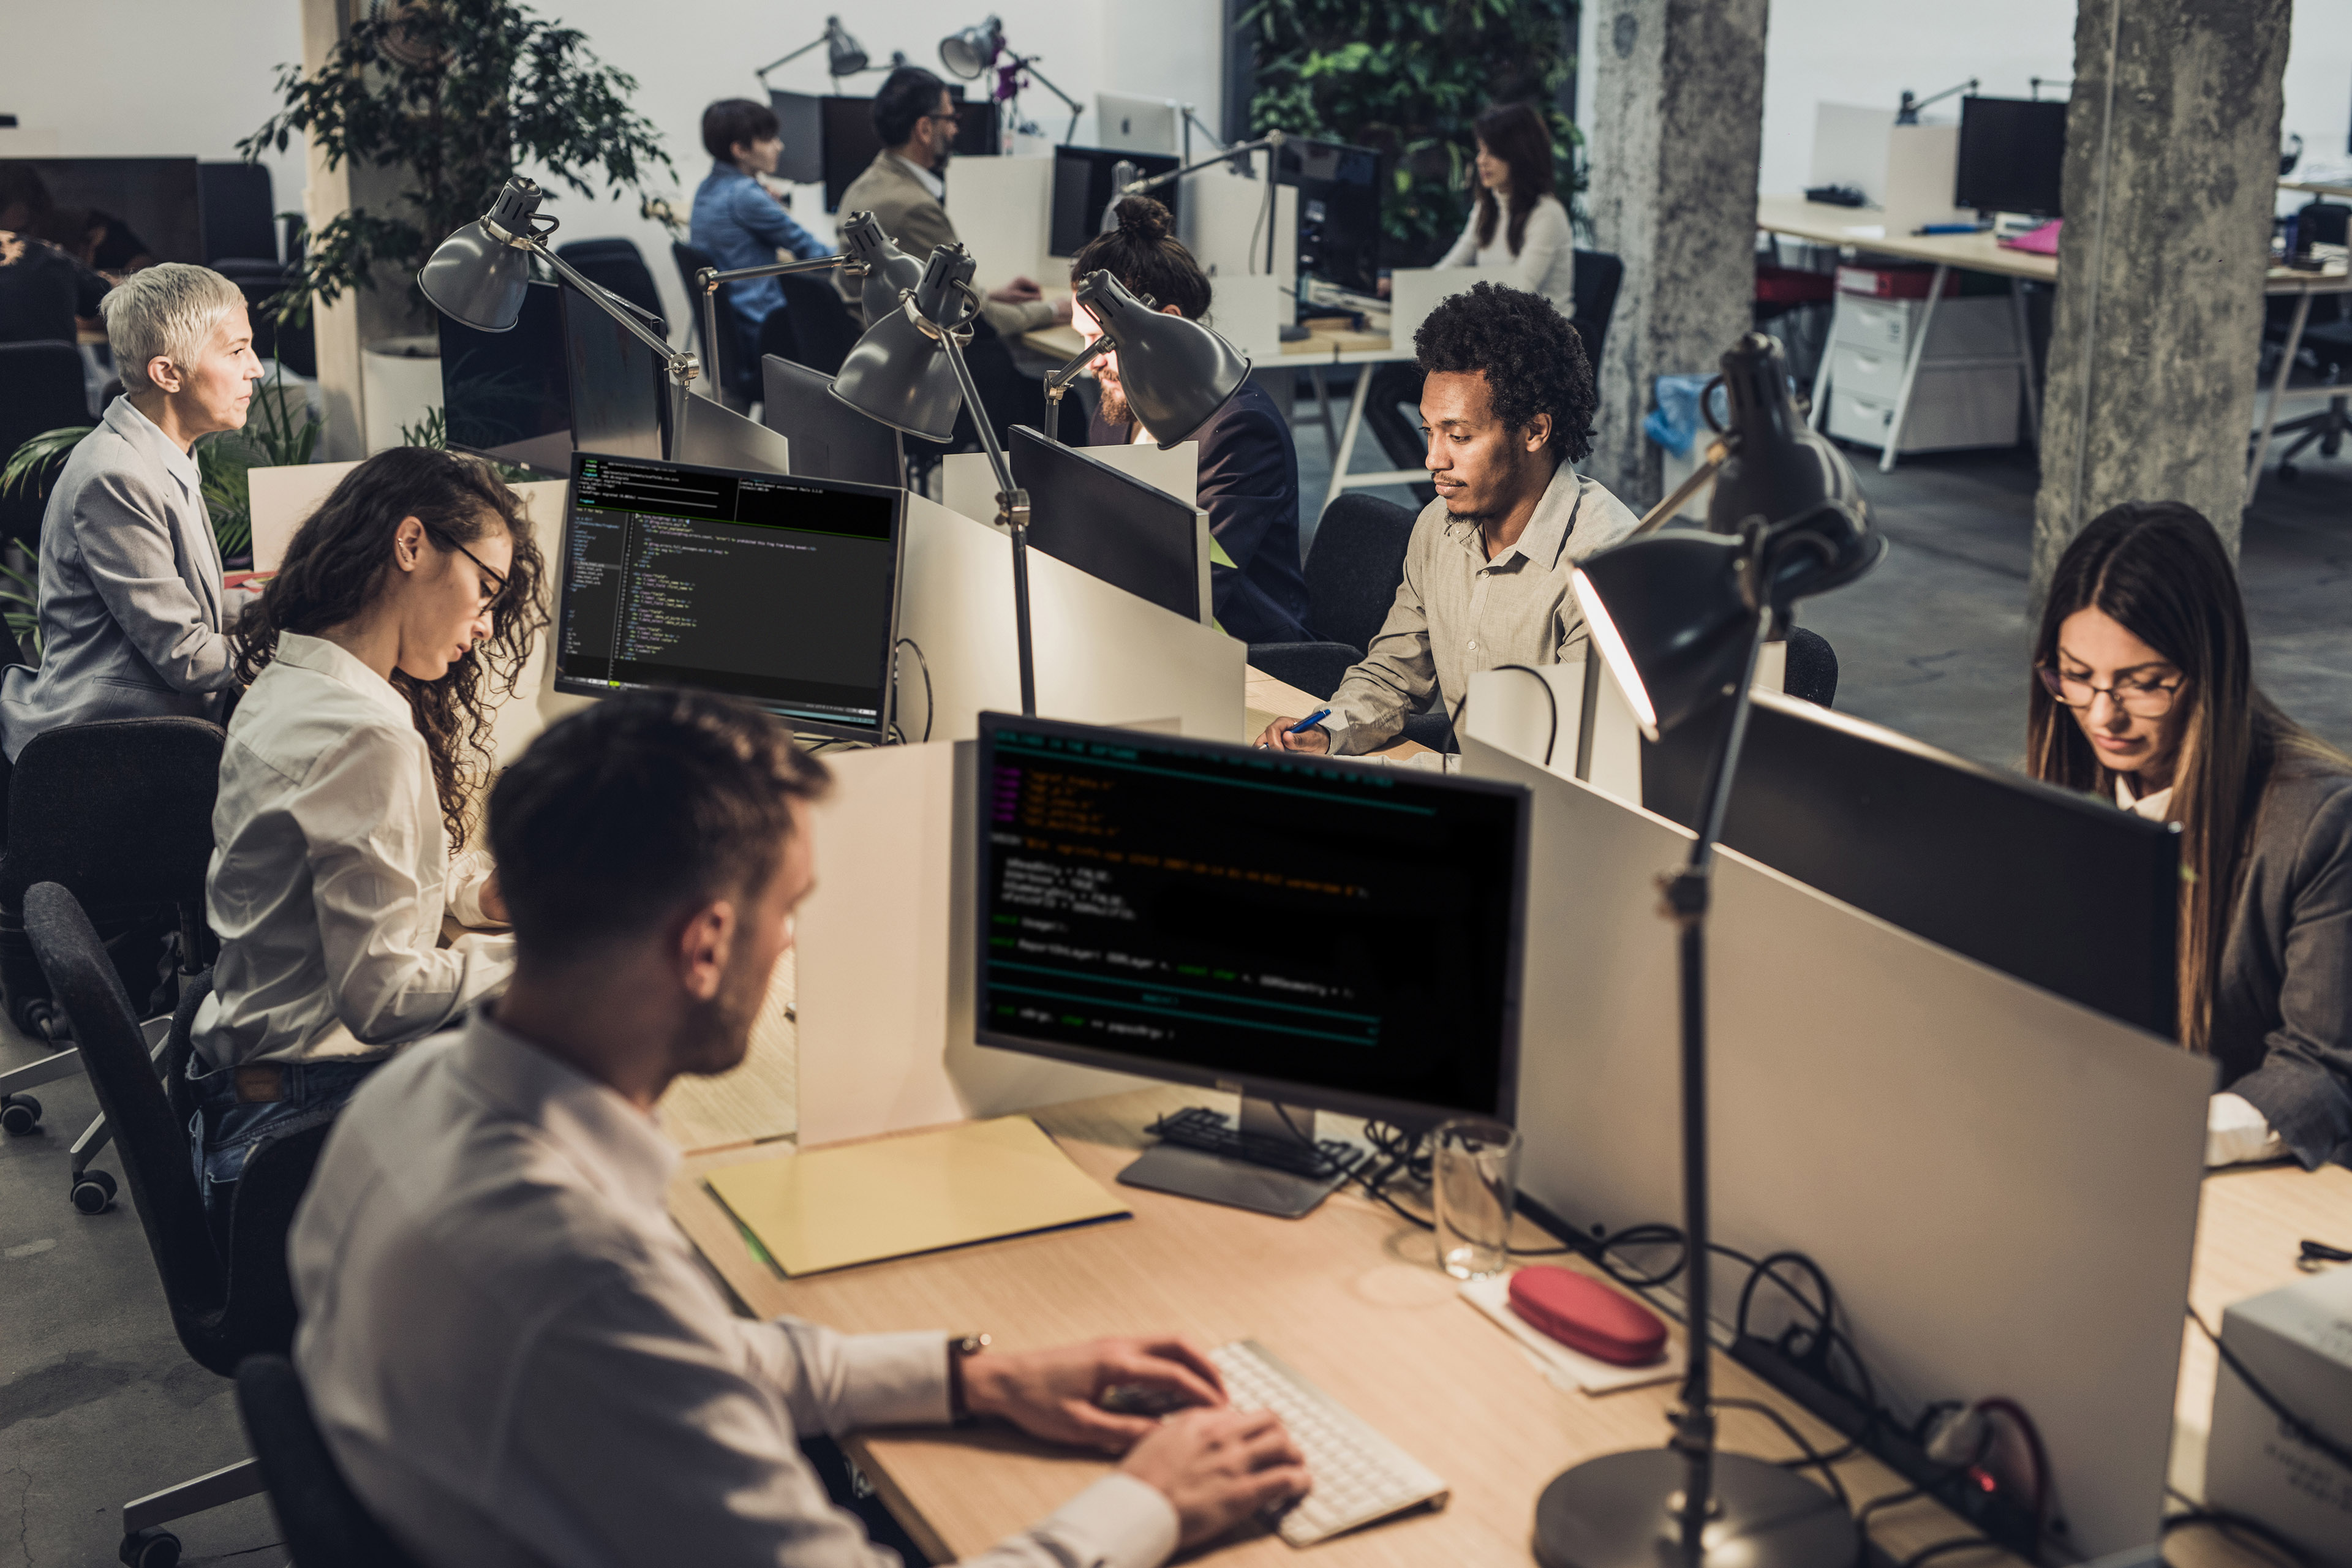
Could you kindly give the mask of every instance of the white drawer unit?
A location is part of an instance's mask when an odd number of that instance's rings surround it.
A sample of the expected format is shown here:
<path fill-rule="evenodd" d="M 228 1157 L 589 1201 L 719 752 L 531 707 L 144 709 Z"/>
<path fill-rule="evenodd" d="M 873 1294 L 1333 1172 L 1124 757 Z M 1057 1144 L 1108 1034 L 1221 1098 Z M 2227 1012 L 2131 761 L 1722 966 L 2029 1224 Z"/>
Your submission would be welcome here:
<path fill-rule="evenodd" d="M 2026 438 L 2036 436 L 2040 412 L 2031 376 L 2021 296 L 2010 294 L 1893 300 L 1839 292 L 1828 344 L 1814 384 L 1813 423 L 1832 437 L 1880 448 L 1882 471 L 1892 468 L 1898 455 L 2015 445 L 2020 436 L 2020 399 L 2026 399 Z"/>
<path fill-rule="evenodd" d="M 2015 312 L 2008 295 L 1945 298 L 1937 302 L 1926 351 L 1926 359 L 1965 357 L 2013 357 L 2017 351 Z M 1836 299 L 1831 342 L 1902 359 L 1909 353 L 1926 310 L 1926 300 L 1885 300 L 1840 291 Z"/>
<path fill-rule="evenodd" d="M 2014 363 L 1988 365 L 1921 365 L 1895 452 L 1899 455 L 2015 445 L 2018 438 L 2021 385 Z M 1832 383 L 1826 431 L 1832 437 L 1885 449 L 1898 400 L 1894 391 L 1869 391 L 1843 379 Z"/>

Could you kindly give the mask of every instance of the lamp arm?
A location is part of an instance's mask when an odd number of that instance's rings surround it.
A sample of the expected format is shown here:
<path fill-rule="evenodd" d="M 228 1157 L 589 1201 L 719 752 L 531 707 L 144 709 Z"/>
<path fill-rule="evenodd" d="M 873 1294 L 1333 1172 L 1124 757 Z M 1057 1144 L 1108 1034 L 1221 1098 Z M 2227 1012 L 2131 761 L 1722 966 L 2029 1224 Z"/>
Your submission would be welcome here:
<path fill-rule="evenodd" d="M 1648 512 L 1626 537 L 1637 538 L 1656 531 L 1670 521 L 1685 501 L 1711 480 L 1730 455 L 1727 440 L 1717 440 L 1710 445 L 1698 467 L 1675 489 Z"/>
<path fill-rule="evenodd" d="M 1286 132 L 1277 130 L 1254 141 L 1227 147 L 1216 155 L 1160 174 L 1130 182 L 1119 189 L 1119 196 L 1147 194 L 1187 175 L 1255 152 L 1278 150 L 1287 139 Z"/>
<path fill-rule="evenodd" d="M 562 259 L 534 237 L 523 246 L 562 278 L 660 356 L 675 382 L 683 384 L 689 383 L 699 374 L 699 363 L 695 355 L 675 350 L 666 338 L 656 333 L 638 320 L 635 307 L 614 295 Z"/>
<path fill-rule="evenodd" d="M 1010 532 L 1014 584 L 1018 668 L 1024 717 L 1036 716 L 1036 700 L 1026 562 L 1026 532 L 1029 516 L 1029 497 L 1013 480 L 1007 459 L 953 331 L 943 327 L 937 334 L 981 437 L 998 486 L 998 520 Z M 972 300 L 976 313 L 980 298 L 967 282 L 956 285 Z"/>
<path fill-rule="evenodd" d="M 754 74 L 765 87 L 765 78 L 768 73 L 828 42 L 830 36 L 829 31 L 820 35 L 816 39 L 755 70 Z"/>
<path fill-rule="evenodd" d="M 719 338 L 716 294 L 720 284 L 736 280 L 839 268 L 849 266 L 863 277 L 865 267 L 845 253 L 832 257 L 763 264 L 754 267 L 725 270 L 709 268 L 699 269 L 695 276 L 696 286 L 702 297 L 703 342 L 715 360 L 711 370 L 716 376 Z"/>
<path fill-rule="evenodd" d="M 1078 354 L 1043 378 L 1043 387 L 1047 407 L 1046 433 L 1049 439 L 1058 440 L 1058 406 L 1069 386 L 1088 363 L 1112 346 L 1108 334 L 1099 336 Z"/>
<path fill-rule="evenodd" d="M 1055 94 L 1070 111 L 1072 118 L 1068 136 L 1074 139 L 1078 121 L 1084 111 L 1082 106 L 1041 72 L 1036 70 L 1031 58 L 1013 54 L 1011 68 L 1026 72 L 1039 83 Z"/>

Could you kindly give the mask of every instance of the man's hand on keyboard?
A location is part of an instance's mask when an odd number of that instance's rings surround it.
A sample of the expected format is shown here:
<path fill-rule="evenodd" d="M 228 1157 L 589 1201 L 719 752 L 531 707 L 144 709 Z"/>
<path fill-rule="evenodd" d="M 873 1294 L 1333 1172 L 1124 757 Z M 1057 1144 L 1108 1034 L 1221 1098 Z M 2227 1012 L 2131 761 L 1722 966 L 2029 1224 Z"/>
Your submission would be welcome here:
<path fill-rule="evenodd" d="M 1105 1338 L 1087 1342 L 1030 1352 L 990 1353 L 971 1358 L 962 1367 L 966 1408 L 976 1415 L 1000 1417 L 1041 1438 L 1122 1453 L 1160 1428 L 1160 1422 L 1148 1415 L 1104 1408 L 1102 1397 L 1115 1388 L 1129 1395 L 1126 1409 L 1225 1405 L 1225 1394 L 1218 1373 L 1200 1348 L 1182 1339 Z"/>
<path fill-rule="evenodd" d="M 1311 1485 L 1301 1451 L 1272 1412 L 1195 1409 L 1171 1417 L 1135 1446 L 1119 1468 L 1126 1473 L 1149 1483 L 1167 1496 L 1179 1516 L 1181 1545 L 1188 1548 L 1214 1539 L 1248 1519 L 1305 1496 Z"/>

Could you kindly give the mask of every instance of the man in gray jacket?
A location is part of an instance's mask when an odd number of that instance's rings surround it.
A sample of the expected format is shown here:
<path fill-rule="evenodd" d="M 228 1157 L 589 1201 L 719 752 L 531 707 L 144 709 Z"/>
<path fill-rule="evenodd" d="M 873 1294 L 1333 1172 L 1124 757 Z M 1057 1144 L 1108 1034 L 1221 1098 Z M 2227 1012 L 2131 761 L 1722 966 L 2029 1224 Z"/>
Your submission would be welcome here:
<path fill-rule="evenodd" d="M 169 262 L 136 272 L 100 301 L 112 351 L 125 390 L 68 458 L 45 510 L 40 548 L 38 609 L 43 647 L 40 668 L 11 667 L 0 679 L 0 748 L 13 763 L 32 736 L 58 726 L 110 719 L 181 714 L 216 719 L 235 678 L 228 636 L 233 613 L 192 449 L 198 436 L 243 427 L 259 369 L 242 293 L 227 279 L 202 267 Z"/>

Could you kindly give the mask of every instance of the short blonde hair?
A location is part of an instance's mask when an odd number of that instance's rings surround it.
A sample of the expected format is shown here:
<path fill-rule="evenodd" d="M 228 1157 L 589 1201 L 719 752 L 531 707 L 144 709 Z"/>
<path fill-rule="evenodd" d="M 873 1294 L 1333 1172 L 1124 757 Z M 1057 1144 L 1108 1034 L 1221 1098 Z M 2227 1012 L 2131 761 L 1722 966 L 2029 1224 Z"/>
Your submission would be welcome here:
<path fill-rule="evenodd" d="M 156 357 L 167 358 L 184 374 L 192 372 L 219 323 L 246 304 L 238 286 L 205 266 L 165 262 L 135 272 L 101 297 L 100 308 L 117 371 L 127 391 L 154 390 L 146 367 Z"/>

